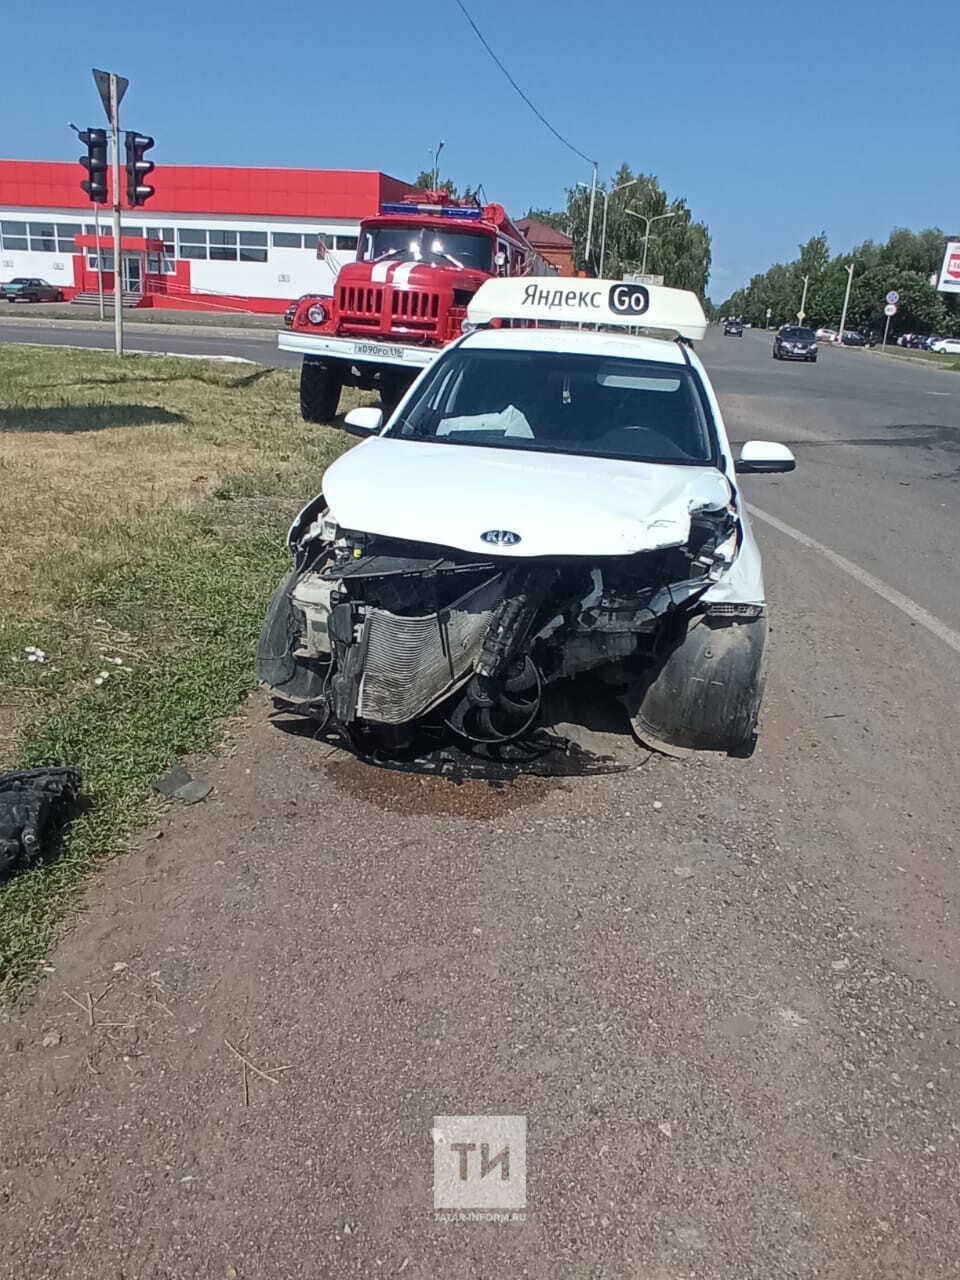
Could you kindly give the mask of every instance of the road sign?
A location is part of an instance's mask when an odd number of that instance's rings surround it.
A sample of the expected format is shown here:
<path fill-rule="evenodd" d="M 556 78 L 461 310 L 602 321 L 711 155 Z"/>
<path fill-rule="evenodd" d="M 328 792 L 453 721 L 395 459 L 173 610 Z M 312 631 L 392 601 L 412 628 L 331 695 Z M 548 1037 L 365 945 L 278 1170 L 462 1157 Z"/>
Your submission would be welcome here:
<path fill-rule="evenodd" d="M 897 314 L 898 308 L 896 302 L 888 302 L 884 309 L 884 316 L 891 317 Z"/>
<path fill-rule="evenodd" d="M 110 73 L 96 69 L 92 69 L 96 85 L 102 100 L 109 123 L 113 124 L 110 100 Z M 116 101 L 118 106 L 124 95 L 129 84 L 128 78 L 116 75 Z"/>
<path fill-rule="evenodd" d="M 899 294 L 896 290 L 892 290 L 887 293 L 885 300 L 887 304 L 897 304 L 901 298 Z"/>

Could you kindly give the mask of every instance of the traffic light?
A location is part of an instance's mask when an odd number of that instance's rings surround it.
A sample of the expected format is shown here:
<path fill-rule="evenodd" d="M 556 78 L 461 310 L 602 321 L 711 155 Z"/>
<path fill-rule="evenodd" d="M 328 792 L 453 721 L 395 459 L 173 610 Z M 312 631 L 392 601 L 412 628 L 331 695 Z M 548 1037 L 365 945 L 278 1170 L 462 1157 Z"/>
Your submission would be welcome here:
<path fill-rule="evenodd" d="M 144 154 L 155 145 L 153 137 L 126 131 L 125 138 L 126 160 L 126 184 L 128 202 L 131 207 L 142 206 L 155 194 L 155 187 L 144 184 L 143 180 L 154 170 L 155 166 L 153 162 L 144 158 Z"/>
<path fill-rule="evenodd" d="M 79 132 L 79 138 L 87 147 L 87 156 L 80 156 L 80 163 L 87 170 L 88 178 L 80 183 L 82 188 L 87 194 L 92 203 L 105 205 L 108 201 L 107 174 L 107 131 L 102 128 L 89 128 L 85 131 Z"/>

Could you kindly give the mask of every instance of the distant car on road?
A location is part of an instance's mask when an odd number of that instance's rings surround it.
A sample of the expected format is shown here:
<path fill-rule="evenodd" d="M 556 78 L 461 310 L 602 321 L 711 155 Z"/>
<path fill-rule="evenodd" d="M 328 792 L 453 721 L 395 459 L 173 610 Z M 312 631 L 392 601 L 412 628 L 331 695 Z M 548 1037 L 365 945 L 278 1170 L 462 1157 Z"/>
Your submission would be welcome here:
<path fill-rule="evenodd" d="M 742 320 L 736 319 L 729 319 L 724 323 L 723 336 L 737 336 L 742 337 L 744 329 Z"/>
<path fill-rule="evenodd" d="M 0 285 L 0 296 L 11 302 L 19 300 L 34 302 L 45 301 L 62 302 L 64 298 L 63 291 L 57 287 L 40 278 L 32 277 L 17 277 L 4 284 Z"/>
<path fill-rule="evenodd" d="M 812 329 L 796 326 L 783 326 L 774 337 L 772 354 L 774 359 L 792 359 L 816 362 L 818 351 L 816 340 L 816 335 Z"/>
<path fill-rule="evenodd" d="M 816 330 L 815 336 L 818 341 L 824 341 L 831 342 L 836 340 L 838 336 L 837 331 L 827 327 L 822 327 Z"/>
<path fill-rule="evenodd" d="M 931 348 L 932 351 L 939 354 L 945 354 L 960 355 L 960 338 L 941 338 L 934 343 Z"/>
<path fill-rule="evenodd" d="M 868 340 L 862 333 L 851 330 L 845 330 L 842 335 L 842 345 L 852 347 L 866 347 L 868 344 Z"/>

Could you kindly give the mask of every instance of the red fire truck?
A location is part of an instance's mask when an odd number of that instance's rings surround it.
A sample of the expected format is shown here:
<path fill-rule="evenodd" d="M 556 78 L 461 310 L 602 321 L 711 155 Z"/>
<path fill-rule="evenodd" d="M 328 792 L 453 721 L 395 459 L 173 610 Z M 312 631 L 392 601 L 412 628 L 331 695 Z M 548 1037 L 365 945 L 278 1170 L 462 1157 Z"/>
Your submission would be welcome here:
<path fill-rule="evenodd" d="M 428 193 L 382 206 L 380 214 L 361 221 L 356 262 L 342 266 L 335 280 L 333 296 L 307 295 L 298 301 L 290 326 L 279 334 L 279 349 L 303 354 L 299 396 L 302 416 L 309 422 L 328 423 L 336 413 L 342 386 L 379 391 L 385 412 L 391 412 L 418 372 L 432 360 L 440 348 L 459 336 L 469 300 L 490 276 L 541 275 L 550 272 L 500 205 L 452 200 L 446 192 Z"/>

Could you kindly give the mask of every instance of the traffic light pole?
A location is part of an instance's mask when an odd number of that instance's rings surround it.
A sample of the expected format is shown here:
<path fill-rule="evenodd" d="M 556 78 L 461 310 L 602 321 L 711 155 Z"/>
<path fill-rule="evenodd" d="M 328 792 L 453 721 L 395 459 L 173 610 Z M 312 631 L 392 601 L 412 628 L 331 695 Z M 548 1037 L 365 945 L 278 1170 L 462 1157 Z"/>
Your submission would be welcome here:
<path fill-rule="evenodd" d="M 113 244 L 115 333 L 115 354 L 121 357 L 123 353 L 122 255 L 121 244 L 121 207 L 119 103 L 117 76 L 111 73 L 109 82 L 110 96 L 110 111 L 113 148 L 112 175 L 113 195 Z"/>
<path fill-rule="evenodd" d="M 97 260 L 98 290 L 99 318 L 101 322 L 105 319 L 104 304 L 103 275 L 103 267 L 100 225 L 100 204 L 95 203 L 95 235 Z"/>

